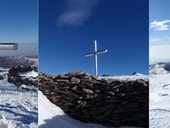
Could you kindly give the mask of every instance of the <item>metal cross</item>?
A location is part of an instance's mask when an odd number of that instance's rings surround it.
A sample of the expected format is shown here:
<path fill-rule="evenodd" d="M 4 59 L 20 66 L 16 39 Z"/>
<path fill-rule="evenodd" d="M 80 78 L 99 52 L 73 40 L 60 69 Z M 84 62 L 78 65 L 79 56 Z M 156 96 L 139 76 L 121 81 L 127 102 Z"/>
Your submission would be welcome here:
<path fill-rule="evenodd" d="M 17 50 L 18 48 L 18 44 L 16 43 L 0 43 L 0 50 Z"/>
<path fill-rule="evenodd" d="M 107 53 L 107 49 L 103 50 L 99 50 L 98 52 L 97 47 L 97 42 L 95 39 L 94 44 L 94 52 L 89 53 L 85 54 L 85 57 L 94 56 L 95 62 L 95 75 L 98 76 L 98 61 L 97 56 L 98 54 L 102 54 Z"/>

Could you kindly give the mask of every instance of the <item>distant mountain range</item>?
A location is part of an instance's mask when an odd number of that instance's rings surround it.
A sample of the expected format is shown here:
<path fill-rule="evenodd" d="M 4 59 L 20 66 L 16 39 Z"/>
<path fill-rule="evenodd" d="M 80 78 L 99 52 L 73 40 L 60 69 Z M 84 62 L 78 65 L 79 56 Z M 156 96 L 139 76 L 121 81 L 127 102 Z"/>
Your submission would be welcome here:
<path fill-rule="evenodd" d="M 22 65 L 23 66 L 28 66 L 37 65 L 38 61 L 38 57 L 36 56 L 10 56 L 6 57 L 2 56 L 4 57 L 0 57 L 0 67 L 5 68 L 10 68 L 16 66 Z"/>
<path fill-rule="evenodd" d="M 150 65 L 149 69 L 149 73 L 152 74 L 165 74 L 170 72 L 170 62 L 164 63 L 166 62 L 161 62 L 159 63 L 158 63 Z"/>

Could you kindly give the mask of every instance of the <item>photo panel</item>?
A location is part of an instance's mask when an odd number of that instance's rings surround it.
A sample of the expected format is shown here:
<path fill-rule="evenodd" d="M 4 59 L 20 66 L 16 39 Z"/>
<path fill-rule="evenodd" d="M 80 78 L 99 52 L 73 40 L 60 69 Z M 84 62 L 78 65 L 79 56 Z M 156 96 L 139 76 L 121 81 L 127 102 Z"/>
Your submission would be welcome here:
<path fill-rule="evenodd" d="M 1 0 L 0 3 L 0 128 L 38 128 L 38 94 L 37 90 L 38 80 L 38 19 L 38 0 Z"/>
<path fill-rule="evenodd" d="M 169 9 L 170 1 L 168 0 L 150 0 L 149 7 L 149 20 L 150 24 L 149 33 L 149 52 L 150 50 L 149 57 L 150 62 L 149 69 L 149 91 L 149 106 L 150 124 L 150 128 L 157 128 L 155 127 L 164 128 L 169 128 L 170 126 L 170 78 L 170 51 L 169 53 L 170 45 L 170 19 L 169 15 L 170 7 Z"/>
<path fill-rule="evenodd" d="M 149 127 L 149 70 L 149 42 L 148 44 L 149 34 L 148 28 L 149 24 L 149 4 L 148 0 L 109 0 L 105 1 L 99 0 L 40 0 L 39 4 L 39 81 L 38 85 L 39 89 L 39 95 L 38 99 L 39 103 L 39 128 L 93 128 L 124 127 Z"/>

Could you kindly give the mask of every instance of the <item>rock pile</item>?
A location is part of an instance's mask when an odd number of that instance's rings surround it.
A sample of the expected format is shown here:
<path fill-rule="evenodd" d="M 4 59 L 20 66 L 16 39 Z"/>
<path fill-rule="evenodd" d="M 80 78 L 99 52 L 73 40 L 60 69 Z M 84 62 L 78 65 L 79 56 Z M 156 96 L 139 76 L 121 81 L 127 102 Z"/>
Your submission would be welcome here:
<path fill-rule="evenodd" d="M 33 86 L 37 86 L 38 82 L 38 77 L 34 77 L 30 76 L 28 77 L 19 75 L 21 74 L 19 73 L 27 73 L 31 71 L 36 71 L 38 74 L 37 69 L 37 67 L 31 66 L 18 66 L 14 67 L 9 70 L 8 77 L 8 82 L 11 83 L 15 84 L 17 86 L 25 85 L 30 86 L 35 85 Z"/>
<path fill-rule="evenodd" d="M 2 75 L 0 75 L 0 80 L 4 79 L 4 76 Z"/>
<path fill-rule="evenodd" d="M 54 75 L 47 75 L 43 73 L 39 73 L 39 82 L 38 87 L 43 93 L 50 101 L 58 106 L 66 113 L 72 117 L 81 121 L 91 123 L 96 123 L 108 126 L 115 126 L 113 127 L 122 126 L 131 126 L 148 127 L 148 114 L 149 116 L 148 107 L 149 92 L 148 85 L 148 80 L 139 79 L 135 81 L 123 81 L 107 79 L 98 79 L 85 73 L 79 72 L 74 73 L 70 73 L 62 75 L 52 76 Z"/>

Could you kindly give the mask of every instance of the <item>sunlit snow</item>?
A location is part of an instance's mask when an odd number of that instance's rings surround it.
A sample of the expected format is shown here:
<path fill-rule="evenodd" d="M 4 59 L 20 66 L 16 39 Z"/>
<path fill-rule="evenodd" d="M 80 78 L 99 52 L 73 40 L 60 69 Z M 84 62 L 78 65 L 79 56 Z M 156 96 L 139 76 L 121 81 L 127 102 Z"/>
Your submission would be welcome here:
<path fill-rule="evenodd" d="M 38 118 L 38 94 L 36 90 L 32 91 L 24 90 L 15 86 L 16 85 L 7 82 L 7 77 L 6 74 L 4 80 L 0 80 L 0 128 L 37 128 Z M 7 73 L 7 71 L 3 72 L 0 72 L 0 75 L 2 75 Z M 29 76 L 28 74 L 27 76 Z"/>

